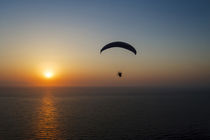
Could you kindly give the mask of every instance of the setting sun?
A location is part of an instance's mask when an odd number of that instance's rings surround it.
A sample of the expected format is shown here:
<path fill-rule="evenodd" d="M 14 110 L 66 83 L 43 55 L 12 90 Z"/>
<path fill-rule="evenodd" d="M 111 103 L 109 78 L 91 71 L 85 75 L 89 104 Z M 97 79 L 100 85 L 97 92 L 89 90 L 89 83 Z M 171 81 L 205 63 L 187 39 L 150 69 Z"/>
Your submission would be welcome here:
<path fill-rule="evenodd" d="M 52 78 L 53 77 L 53 73 L 51 72 L 45 72 L 44 75 L 46 78 Z"/>

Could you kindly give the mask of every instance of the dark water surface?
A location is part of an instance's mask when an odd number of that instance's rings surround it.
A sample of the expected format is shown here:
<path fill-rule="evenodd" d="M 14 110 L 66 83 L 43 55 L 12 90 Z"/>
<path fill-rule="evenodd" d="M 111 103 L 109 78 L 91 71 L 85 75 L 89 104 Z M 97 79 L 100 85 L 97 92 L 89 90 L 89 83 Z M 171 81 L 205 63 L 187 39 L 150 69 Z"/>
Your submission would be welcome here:
<path fill-rule="evenodd" d="M 27 140 L 32 139 L 87 139 L 91 140 L 96 139 L 143 139 L 210 139 L 210 90 L 204 89 L 170 89 L 152 88 L 154 89 L 144 88 L 0 88 L 0 140 L 15 139 Z"/>

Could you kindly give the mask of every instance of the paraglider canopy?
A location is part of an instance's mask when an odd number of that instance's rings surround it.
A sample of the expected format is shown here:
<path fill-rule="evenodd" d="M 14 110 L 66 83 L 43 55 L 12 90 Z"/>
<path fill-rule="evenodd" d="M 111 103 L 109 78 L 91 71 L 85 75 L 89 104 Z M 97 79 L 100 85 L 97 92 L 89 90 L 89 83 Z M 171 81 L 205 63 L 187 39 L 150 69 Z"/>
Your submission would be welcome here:
<path fill-rule="evenodd" d="M 112 42 L 104 46 L 100 51 L 101 54 L 104 50 L 115 47 L 117 47 L 126 49 L 132 52 L 136 55 L 137 53 L 136 49 L 134 47 L 127 43 L 118 41 L 116 42 Z"/>

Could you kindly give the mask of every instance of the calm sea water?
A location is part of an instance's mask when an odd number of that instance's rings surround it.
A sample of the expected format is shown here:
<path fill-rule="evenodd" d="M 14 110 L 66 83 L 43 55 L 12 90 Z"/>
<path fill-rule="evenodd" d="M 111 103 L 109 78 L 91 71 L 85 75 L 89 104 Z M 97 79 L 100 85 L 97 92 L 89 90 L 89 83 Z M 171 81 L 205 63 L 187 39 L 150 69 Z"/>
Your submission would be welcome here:
<path fill-rule="evenodd" d="M 15 139 L 27 140 L 32 139 L 87 139 L 91 140 L 98 139 L 142 139 L 140 140 L 149 139 L 210 139 L 210 90 L 204 89 L 191 89 L 187 88 L 183 89 L 157 88 L 0 88 L 0 140 Z"/>

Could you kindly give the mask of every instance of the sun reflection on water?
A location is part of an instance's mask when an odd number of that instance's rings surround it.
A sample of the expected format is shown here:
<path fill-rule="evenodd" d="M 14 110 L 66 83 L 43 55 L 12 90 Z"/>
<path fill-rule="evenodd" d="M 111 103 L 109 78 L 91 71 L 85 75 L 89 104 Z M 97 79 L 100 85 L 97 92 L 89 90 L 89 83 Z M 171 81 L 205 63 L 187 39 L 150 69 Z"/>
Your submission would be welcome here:
<path fill-rule="evenodd" d="M 38 112 L 38 120 L 36 126 L 37 124 L 37 129 L 36 138 L 39 139 L 59 139 L 59 133 L 57 117 L 57 113 L 53 96 L 50 91 L 47 91 L 44 95 L 44 96 L 41 101 L 41 105 Z"/>

